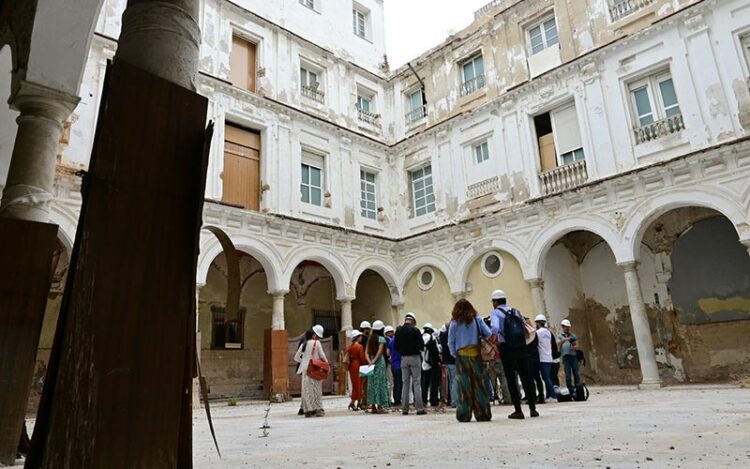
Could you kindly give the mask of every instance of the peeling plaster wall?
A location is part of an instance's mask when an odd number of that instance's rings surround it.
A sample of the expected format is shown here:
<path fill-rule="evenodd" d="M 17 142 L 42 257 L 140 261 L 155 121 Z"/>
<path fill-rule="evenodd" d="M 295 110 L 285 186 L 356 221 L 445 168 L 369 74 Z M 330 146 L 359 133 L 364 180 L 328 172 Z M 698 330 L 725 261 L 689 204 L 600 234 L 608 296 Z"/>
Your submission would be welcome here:
<path fill-rule="evenodd" d="M 482 257 L 478 258 L 473 264 L 469 271 L 467 278 L 467 283 L 471 290 L 466 297 L 483 317 L 488 316 L 492 309 L 490 299 L 492 291 L 498 289 L 504 290 L 508 296 L 508 303 L 526 315 L 532 317 L 536 314 L 531 297 L 530 287 L 524 279 L 519 263 L 513 256 L 506 252 L 499 250 L 503 263 L 502 270 L 498 276 L 493 278 L 487 276 L 482 269 Z"/>

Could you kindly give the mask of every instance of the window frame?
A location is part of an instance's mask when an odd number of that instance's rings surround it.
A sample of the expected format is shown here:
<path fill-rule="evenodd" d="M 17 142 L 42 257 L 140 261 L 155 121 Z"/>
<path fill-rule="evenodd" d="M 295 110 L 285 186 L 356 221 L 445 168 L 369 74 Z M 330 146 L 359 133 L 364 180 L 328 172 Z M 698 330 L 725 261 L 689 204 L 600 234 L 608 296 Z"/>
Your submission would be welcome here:
<path fill-rule="evenodd" d="M 326 188 L 326 156 L 303 147 L 300 165 L 300 201 L 301 203 L 321 208 L 325 206 Z M 312 182 L 312 169 L 318 170 L 320 174 L 320 186 L 315 186 Z M 316 189 L 320 191 L 320 204 L 313 203 L 313 190 Z M 307 168 L 307 182 L 304 181 L 305 169 Z M 307 201 L 305 201 L 305 191 L 307 194 Z"/>
<path fill-rule="evenodd" d="M 435 273 L 434 269 L 430 266 L 424 266 L 417 271 L 417 283 L 419 288 L 424 291 L 430 290 L 434 286 L 435 280 Z M 431 276 L 431 281 L 428 283 L 423 283 L 422 278 L 425 273 L 429 273 Z"/>
<path fill-rule="evenodd" d="M 357 36 L 363 39 L 368 39 L 368 32 L 369 30 L 367 22 L 368 22 L 368 13 L 354 6 L 352 9 L 352 19 L 353 33 Z"/>
<path fill-rule="evenodd" d="M 360 166 L 360 217 L 371 220 L 377 220 L 378 206 L 377 198 L 378 192 L 377 184 L 378 180 L 378 173 L 368 168 Z M 372 181 L 367 180 L 367 175 L 372 175 Z M 366 205 L 371 202 L 375 208 L 371 208 Z M 370 200 L 365 196 L 372 195 L 372 200 Z"/>
<path fill-rule="evenodd" d="M 414 218 L 427 215 L 436 211 L 436 201 L 434 189 L 434 182 L 431 164 L 427 164 L 408 171 L 410 192 L 412 201 L 412 217 Z M 422 182 L 423 186 L 419 189 L 416 188 L 418 182 Z M 423 191 L 423 195 L 418 196 L 418 191 Z M 415 177 L 415 173 L 421 173 L 420 177 Z M 432 198 L 432 202 L 427 202 L 428 198 Z M 421 200 L 423 205 L 417 206 Z M 425 174 L 428 169 L 430 174 Z M 429 178 L 429 184 L 425 183 Z M 421 214 L 419 210 L 423 210 Z"/>
<path fill-rule="evenodd" d="M 745 61 L 746 71 L 747 74 L 750 75 L 750 31 L 746 31 L 738 35 L 739 42 L 743 57 Z"/>
<path fill-rule="evenodd" d="M 244 349 L 245 343 L 244 329 L 246 312 L 246 307 L 240 307 L 238 313 L 239 319 L 228 321 L 226 319 L 226 306 L 219 304 L 210 305 L 211 319 L 211 339 L 210 348 L 214 350 L 233 350 Z M 228 342 L 228 323 L 237 322 L 239 327 L 237 329 L 239 338 L 239 342 Z M 223 328 L 223 341 L 220 345 L 216 342 L 217 334 L 216 328 L 220 324 Z M 221 321 L 217 321 L 216 315 L 221 313 Z M 239 346 L 227 347 L 227 344 L 239 344 Z"/>
<path fill-rule="evenodd" d="M 316 1 L 314 0 L 299 0 L 299 4 L 300 4 L 314 11 L 316 10 Z"/>
<path fill-rule="evenodd" d="M 474 162 L 477 165 L 489 160 L 490 159 L 489 142 L 488 140 L 483 140 L 472 145 L 472 154 Z M 484 151 L 481 150 L 484 149 Z"/>
<path fill-rule="evenodd" d="M 405 115 L 407 125 L 413 125 L 425 119 L 427 114 L 426 112 L 425 95 L 424 89 L 420 86 L 409 90 L 405 94 L 406 101 L 408 105 L 408 110 Z M 413 97 L 419 93 L 421 104 L 414 107 Z M 416 111 L 421 109 L 421 114 L 417 114 Z"/>
<path fill-rule="evenodd" d="M 503 257 L 499 251 L 491 251 L 484 254 L 481 259 L 481 267 L 482 271 L 486 277 L 491 278 L 495 278 L 499 276 L 503 272 L 504 266 L 504 261 Z M 494 256 L 498 258 L 500 265 L 498 271 L 494 273 L 490 272 L 486 269 L 486 261 L 490 256 Z"/>
<path fill-rule="evenodd" d="M 461 83 L 461 94 L 464 96 L 471 94 L 484 88 L 486 82 L 485 77 L 485 66 L 482 51 L 478 51 L 460 63 L 461 70 L 460 70 L 462 82 Z M 472 77 L 467 79 L 466 73 L 468 65 L 471 65 Z M 481 61 L 481 73 L 477 74 L 477 61 Z"/>
<path fill-rule="evenodd" d="M 627 88 L 629 95 L 629 101 L 632 114 L 632 122 L 639 128 L 646 126 L 681 113 L 682 111 L 673 78 L 669 69 L 652 72 L 640 78 L 627 83 Z M 636 92 L 645 88 L 651 110 L 650 114 L 640 114 L 636 97 Z M 671 80 L 672 89 L 675 96 L 675 104 L 667 106 L 664 101 L 664 97 L 661 84 Z M 640 119 L 651 114 L 652 121 L 647 123 L 642 123 Z M 677 107 L 678 112 L 668 115 L 669 111 Z"/>
<path fill-rule="evenodd" d="M 528 44 L 528 48 L 530 55 L 535 55 L 540 53 L 547 49 L 559 44 L 559 29 L 556 20 L 556 15 L 552 12 L 541 19 L 533 23 L 526 27 L 526 35 Z M 541 44 L 542 48 L 537 51 L 534 51 L 534 47 L 532 39 L 532 31 L 538 27 L 540 30 L 540 36 L 542 40 Z M 555 30 L 555 37 L 554 35 L 555 42 L 550 43 L 550 39 L 547 35 L 549 31 L 543 26 L 551 20 L 553 21 Z"/>

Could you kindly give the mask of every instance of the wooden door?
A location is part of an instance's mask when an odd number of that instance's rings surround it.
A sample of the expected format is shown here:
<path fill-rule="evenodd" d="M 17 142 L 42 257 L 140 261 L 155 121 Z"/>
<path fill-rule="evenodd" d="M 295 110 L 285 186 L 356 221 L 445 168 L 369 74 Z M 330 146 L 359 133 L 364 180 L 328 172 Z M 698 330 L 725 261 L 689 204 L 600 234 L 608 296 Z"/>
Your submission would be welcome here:
<path fill-rule="evenodd" d="M 553 134 L 551 133 L 539 137 L 539 145 L 541 168 L 542 172 L 551 170 L 557 167 L 557 158 Z"/>
<path fill-rule="evenodd" d="M 234 85 L 252 92 L 256 92 L 256 45 L 238 36 L 233 36 L 231 53 L 230 54 L 230 82 Z"/>
<path fill-rule="evenodd" d="M 301 395 L 301 375 L 297 374 L 298 363 L 293 360 L 303 336 L 303 335 L 288 339 L 288 350 L 289 356 L 288 377 L 289 393 L 292 395 Z M 333 341 L 332 337 L 320 340 L 320 345 L 323 345 L 323 350 L 327 358 L 332 365 L 332 369 L 327 378 L 322 384 L 324 394 L 332 394 L 334 391 L 334 374 L 333 365 L 337 363 L 338 356 L 334 354 Z"/>
<path fill-rule="evenodd" d="M 222 202 L 242 207 L 246 209 L 258 211 L 260 199 L 260 135 L 256 132 L 229 125 L 227 125 L 225 131 L 224 162 L 224 169 L 222 174 L 223 186 Z"/>

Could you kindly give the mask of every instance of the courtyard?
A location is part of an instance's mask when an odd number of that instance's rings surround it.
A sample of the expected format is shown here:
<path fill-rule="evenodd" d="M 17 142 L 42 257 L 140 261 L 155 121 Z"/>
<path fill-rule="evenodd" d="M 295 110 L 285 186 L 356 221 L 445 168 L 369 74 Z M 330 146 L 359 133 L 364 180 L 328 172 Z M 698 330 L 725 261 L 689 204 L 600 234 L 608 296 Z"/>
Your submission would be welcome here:
<path fill-rule="evenodd" d="M 493 421 L 489 423 L 458 424 L 452 412 L 404 416 L 396 412 L 386 415 L 373 415 L 345 410 L 348 400 L 336 397 L 325 398 L 326 417 L 306 419 L 295 415 L 300 401 L 272 405 L 268 420 L 268 437 L 262 437 L 266 404 L 241 402 L 235 408 L 216 402 L 212 408 L 213 420 L 223 457 L 217 457 L 203 410 L 194 412 L 194 464 L 197 469 L 265 467 L 321 467 L 326 468 L 373 467 L 508 467 L 697 468 L 746 467 L 750 464 L 750 390 L 734 386 L 677 386 L 651 391 L 640 391 L 633 387 L 592 387 L 589 402 L 557 403 L 540 406 L 541 418 L 512 421 L 505 418 L 511 407 L 493 406 Z"/>

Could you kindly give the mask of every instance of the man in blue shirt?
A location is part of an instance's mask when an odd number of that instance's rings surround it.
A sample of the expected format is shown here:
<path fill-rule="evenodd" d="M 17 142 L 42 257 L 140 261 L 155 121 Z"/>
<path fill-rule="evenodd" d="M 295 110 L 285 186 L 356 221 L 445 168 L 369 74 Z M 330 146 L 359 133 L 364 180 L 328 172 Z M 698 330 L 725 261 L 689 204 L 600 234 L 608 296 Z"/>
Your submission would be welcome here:
<path fill-rule="evenodd" d="M 386 326 L 385 331 L 390 359 L 390 365 L 393 378 L 393 396 L 394 406 L 398 407 L 401 406 L 402 390 L 401 359 L 401 355 L 395 348 L 395 332 L 392 326 Z"/>
<path fill-rule="evenodd" d="M 494 290 L 491 299 L 494 310 L 490 313 L 492 333 L 497 335 L 501 359 L 507 380 L 511 399 L 515 409 L 508 417 L 512 419 L 525 419 L 521 406 L 521 398 L 517 383 L 519 377 L 527 397 L 531 417 L 540 416 L 536 410 L 535 393 L 530 373 L 526 351 L 524 319 L 520 313 L 507 305 L 507 296 L 503 290 Z M 510 330 L 505 329 L 510 326 Z"/>
<path fill-rule="evenodd" d="M 570 320 L 566 319 L 561 322 L 563 332 L 557 335 L 557 342 L 561 355 L 561 360 L 564 366 L 566 385 L 572 395 L 581 384 L 579 369 L 579 365 L 576 352 L 579 348 L 576 335 L 571 332 L 571 325 Z"/>

